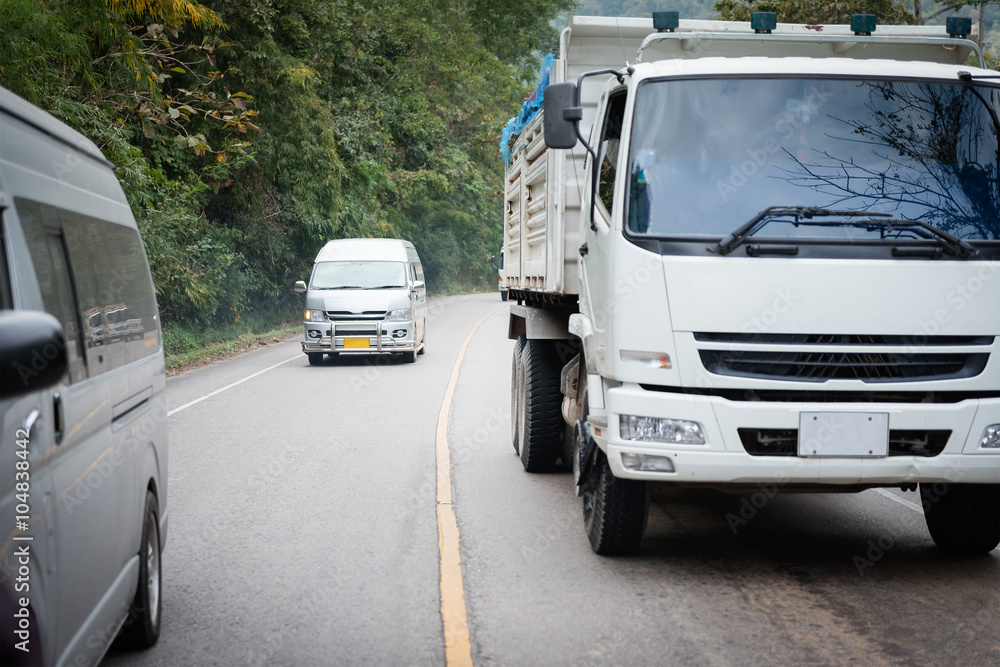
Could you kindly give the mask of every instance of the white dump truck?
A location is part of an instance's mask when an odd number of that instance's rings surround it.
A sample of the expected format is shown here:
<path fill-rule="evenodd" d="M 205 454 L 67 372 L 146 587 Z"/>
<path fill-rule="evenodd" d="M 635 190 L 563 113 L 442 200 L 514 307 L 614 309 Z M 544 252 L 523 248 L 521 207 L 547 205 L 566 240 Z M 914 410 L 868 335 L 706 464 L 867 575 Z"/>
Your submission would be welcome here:
<path fill-rule="evenodd" d="M 876 26 L 872 15 L 855 16 L 851 26 L 777 24 L 773 14 L 756 13 L 751 23 L 678 20 L 676 12 L 660 12 L 653 19 L 573 17 L 561 36 L 559 53 L 545 74 L 544 103 L 535 115 L 525 114 L 505 132 L 505 280 L 511 302 L 513 444 L 528 472 L 571 467 L 591 545 L 598 554 L 631 554 L 641 545 L 647 514 L 647 484 L 656 482 L 740 492 L 855 492 L 881 486 L 919 492 L 930 534 L 940 548 L 964 553 L 991 551 L 1000 539 L 1000 73 L 986 69 L 965 18 L 942 27 Z"/>

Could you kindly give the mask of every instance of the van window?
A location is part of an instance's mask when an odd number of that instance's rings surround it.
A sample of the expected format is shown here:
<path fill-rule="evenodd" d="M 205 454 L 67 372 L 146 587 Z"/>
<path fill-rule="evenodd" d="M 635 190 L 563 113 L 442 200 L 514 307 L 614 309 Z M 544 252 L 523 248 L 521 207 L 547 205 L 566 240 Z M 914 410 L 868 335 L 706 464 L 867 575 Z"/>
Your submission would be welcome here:
<path fill-rule="evenodd" d="M 137 231 L 128 227 L 95 219 L 76 213 L 24 200 L 16 200 L 18 211 L 31 212 L 21 218 L 32 218 L 24 224 L 30 240 L 40 226 L 64 240 L 62 267 L 68 281 L 75 287 L 75 310 L 82 323 L 76 334 L 81 339 L 90 377 L 159 352 L 155 299 L 143 248 Z M 39 271 L 39 281 L 44 279 Z"/>
<path fill-rule="evenodd" d="M 404 262 L 374 261 L 334 261 L 316 263 L 311 282 L 311 289 L 384 289 L 405 287 L 406 278 Z"/>
<path fill-rule="evenodd" d="M 41 205 L 18 199 L 15 204 L 27 238 L 30 252 L 46 310 L 60 321 L 66 337 L 68 365 L 68 382 L 73 383 L 86 378 L 88 373 L 84 360 L 75 291 L 70 275 L 64 238 L 58 226 L 47 224 Z"/>

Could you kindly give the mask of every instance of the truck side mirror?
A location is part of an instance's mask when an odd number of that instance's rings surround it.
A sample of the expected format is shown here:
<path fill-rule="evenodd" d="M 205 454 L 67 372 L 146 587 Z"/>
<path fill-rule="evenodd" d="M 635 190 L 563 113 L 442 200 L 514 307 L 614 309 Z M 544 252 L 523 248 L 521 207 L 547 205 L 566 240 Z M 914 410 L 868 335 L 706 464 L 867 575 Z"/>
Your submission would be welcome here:
<path fill-rule="evenodd" d="M 60 381 L 65 375 L 68 365 L 66 342 L 62 327 L 56 318 L 45 312 L 11 310 L 0 312 L 0 338 L 3 342 L 0 352 L 0 398 L 15 397 L 52 386 Z"/>
<path fill-rule="evenodd" d="M 544 138 L 547 148 L 564 149 L 570 149 L 576 146 L 578 138 L 577 125 L 582 117 L 582 109 L 577 105 L 577 84 L 570 82 L 549 84 L 545 89 L 543 106 L 544 112 L 543 122 Z"/>
<path fill-rule="evenodd" d="M 305 282 L 300 280 L 295 282 L 293 289 L 294 292 L 299 293 L 304 293 L 308 290 Z"/>

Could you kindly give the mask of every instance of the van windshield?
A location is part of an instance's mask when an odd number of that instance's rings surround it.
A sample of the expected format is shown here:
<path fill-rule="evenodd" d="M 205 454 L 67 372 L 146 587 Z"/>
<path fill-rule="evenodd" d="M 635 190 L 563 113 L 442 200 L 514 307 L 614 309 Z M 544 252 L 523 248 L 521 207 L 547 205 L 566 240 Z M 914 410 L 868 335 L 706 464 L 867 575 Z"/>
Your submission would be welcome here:
<path fill-rule="evenodd" d="M 401 262 L 377 261 L 333 261 L 317 263 L 312 276 L 311 289 L 387 289 L 402 288 L 406 287 L 405 272 L 405 264 Z"/>
<path fill-rule="evenodd" d="M 1000 120 L 1000 89 L 993 85 L 938 81 L 775 78 L 650 81 L 638 91 L 630 151 L 626 227 L 628 234 L 675 238 L 724 236 L 769 207 L 806 207 L 880 213 L 900 220 L 917 220 L 964 239 L 974 241 L 1000 240 Z M 800 226 L 779 218 L 764 224 L 754 235 L 780 239 L 845 239 L 878 242 L 885 235 L 885 227 L 846 227 L 835 224 Z M 926 238 L 913 226 L 893 232 L 900 238 Z"/>

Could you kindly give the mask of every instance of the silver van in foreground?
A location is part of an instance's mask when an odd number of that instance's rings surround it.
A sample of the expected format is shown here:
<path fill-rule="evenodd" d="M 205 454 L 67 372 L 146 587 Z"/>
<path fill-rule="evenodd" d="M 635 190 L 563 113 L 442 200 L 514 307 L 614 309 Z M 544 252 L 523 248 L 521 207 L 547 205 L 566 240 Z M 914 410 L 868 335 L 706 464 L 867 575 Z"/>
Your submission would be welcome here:
<path fill-rule="evenodd" d="M 303 352 L 307 354 L 310 364 L 321 364 L 324 355 L 355 354 L 394 354 L 411 363 L 424 351 L 426 334 L 426 291 L 420 259 L 411 242 L 395 239 L 346 239 L 328 242 L 317 255 L 308 286 L 303 280 L 295 283 L 295 292 L 305 293 Z"/>
<path fill-rule="evenodd" d="M 95 665 L 118 635 L 134 647 L 149 647 L 158 640 L 161 620 L 161 552 L 167 536 L 167 420 L 164 357 L 157 306 L 146 256 L 133 215 L 111 166 L 93 143 L 22 99 L 0 88 L 0 463 L 0 665 Z"/>

